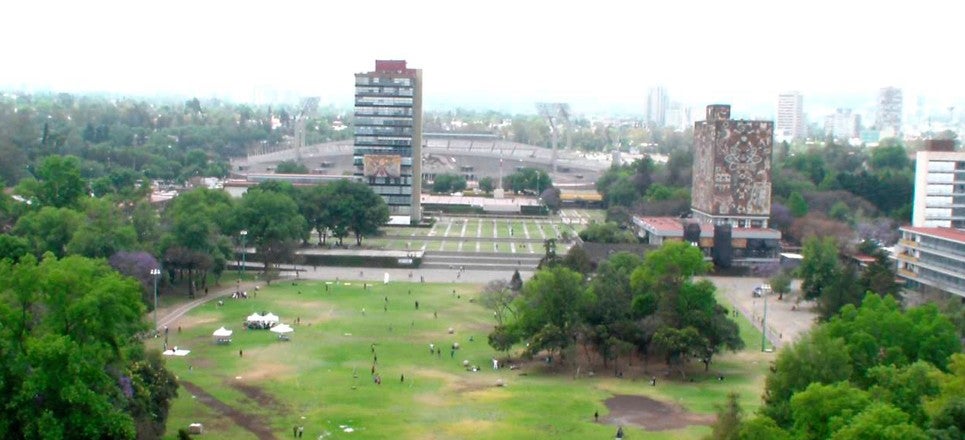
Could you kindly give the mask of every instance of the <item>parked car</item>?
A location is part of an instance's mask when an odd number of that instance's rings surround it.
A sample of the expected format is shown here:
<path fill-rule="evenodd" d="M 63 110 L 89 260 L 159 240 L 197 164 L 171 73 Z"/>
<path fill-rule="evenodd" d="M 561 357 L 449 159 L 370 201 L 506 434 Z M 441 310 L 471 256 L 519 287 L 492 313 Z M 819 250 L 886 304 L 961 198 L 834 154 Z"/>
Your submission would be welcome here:
<path fill-rule="evenodd" d="M 756 297 L 761 297 L 772 292 L 771 287 L 767 284 L 763 284 L 758 286 L 753 289 L 753 296 Z"/>

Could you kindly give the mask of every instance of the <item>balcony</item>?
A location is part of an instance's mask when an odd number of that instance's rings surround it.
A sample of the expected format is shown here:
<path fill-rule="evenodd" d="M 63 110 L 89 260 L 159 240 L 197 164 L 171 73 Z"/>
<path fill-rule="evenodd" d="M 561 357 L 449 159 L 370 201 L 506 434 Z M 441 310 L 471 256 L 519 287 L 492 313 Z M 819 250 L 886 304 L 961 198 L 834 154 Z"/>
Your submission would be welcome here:
<path fill-rule="evenodd" d="M 913 272 L 906 269 L 898 269 L 897 272 L 898 275 L 909 279 L 918 279 L 918 275 Z"/>
<path fill-rule="evenodd" d="M 920 260 L 916 257 L 903 253 L 900 253 L 896 254 L 896 259 L 901 261 L 905 261 L 915 263 L 916 263 Z"/>
<path fill-rule="evenodd" d="M 907 248 L 918 248 L 918 244 L 915 240 L 900 239 L 899 242 L 900 245 Z"/>

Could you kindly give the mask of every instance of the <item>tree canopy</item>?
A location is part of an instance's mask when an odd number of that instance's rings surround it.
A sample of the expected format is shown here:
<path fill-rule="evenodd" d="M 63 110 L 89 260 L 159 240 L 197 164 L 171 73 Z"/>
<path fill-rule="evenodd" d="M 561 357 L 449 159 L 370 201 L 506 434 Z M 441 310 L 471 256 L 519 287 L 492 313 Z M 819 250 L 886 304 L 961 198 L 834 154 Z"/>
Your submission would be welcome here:
<path fill-rule="evenodd" d="M 173 375 L 165 370 L 157 355 L 145 353 L 136 335 L 146 329 L 141 319 L 145 309 L 140 300 L 140 286 L 133 279 L 122 277 L 103 261 L 71 256 L 60 260 L 49 254 L 41 261 L 27 255 L 17 264 L 0 260 L 0 332 L 0 392 L 4 397 L 0 410 L 0 436 L 7 438 L 113 438 L 155 437 L 163 433 L 169 403 L 177 388 Z"/>

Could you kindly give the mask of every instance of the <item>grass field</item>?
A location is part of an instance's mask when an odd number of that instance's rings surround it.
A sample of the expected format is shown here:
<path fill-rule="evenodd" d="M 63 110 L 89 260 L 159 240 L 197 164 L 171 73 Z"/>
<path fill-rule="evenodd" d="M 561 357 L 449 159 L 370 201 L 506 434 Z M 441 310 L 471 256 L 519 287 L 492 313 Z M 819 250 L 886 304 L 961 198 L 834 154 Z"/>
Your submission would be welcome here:
<path fill-rule="evenodd" d="M 645 373 L 637 371 L 620 380 L 601 371 L 596 377 L 573 378 L 573 368 L 550 371 L 541 362 L 522 363 L 520 370 L 492 369 L 491 359 L 498 355 L 485 342 L 492 323 L 488 311 L 471 301 L 480 287 L 471 285 L 390 283 L 386 285 L 303 283 L 296 285 L 284 282 L 262 289 L 255 299 L 225 301 L 223 308 L 211 303 L 202 305 L 170 327 L 169 345 L 192 350 L 186 358 L 167 358 L 169 368 L 197 394 L 182 386 L 172 408 L 166 438 L 176 438 L 177 429 L 197 421 L 205 424 L 205 438 L 257 438 L 243 424 L 259 425 L 281 439 L 290 435 L 293 425 L 305 426 L 305 438 L 505 439 L 516 438 L 611 438 L 617 426 L 593 422 L 592 413 L 598 410 L 603 420 L 609 413 L 602 401 L 616 394 L 645 395 L 664 402 L 680 404 L 689 411 L 708 414 L 732 390 L 740 392 L 746 413 L 757 408 L 767 363 L 772 357 L 753 348 L 760 335 L 744 320 L 740 329 L 750 348 L 743 352 L 718 356 L 706 375 L 700 364 L 692 365 L 694 382 L 661 379 L 659 387 L 649 387 Z M 279 340 L 267 330 L 244 330 L 241 324 L 247 314 L 271 311 L 296 328 L 289 342 Z M 668 439 L 694 439 L 710 433 L 708 426 L 691 426 L 675 430 L 647 432 L 638 427 L 623 427 L 629 438 Z M 215 345 L 210 334 L 222 325 L 235 331 L 231 345 Z M 465 371 L 463 360 L 482 369 L 477 372 Z M 371 373 L 373 364 L 383 383 L 374 384 Z M 430 342 L 443 352 L 430 356 Z M 716 380 L 718 371 L 727 375 L 724 383 Z M 454 353 L 450 350 L 452 342 L 461 345 Z M 160 346 L 160 339 L 148 343 Z"/>

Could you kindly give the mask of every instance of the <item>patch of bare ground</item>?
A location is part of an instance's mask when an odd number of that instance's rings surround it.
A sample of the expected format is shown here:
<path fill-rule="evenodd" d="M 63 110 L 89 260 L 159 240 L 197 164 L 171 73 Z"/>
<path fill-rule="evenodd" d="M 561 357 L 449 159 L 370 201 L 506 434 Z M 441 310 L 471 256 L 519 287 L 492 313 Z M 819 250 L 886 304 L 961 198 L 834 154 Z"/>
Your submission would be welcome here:
<path fill-rule="evenodd" d="M 256 381 L 280 377 L 285 377 L 291 374 L 295 368 L 290 365 L 278 363 L 259 362 L 252 365 L 241 373 L 241 376 L 246 380 Z"/>
<path fill-rule="evenodd" d="M 655 431 L 679 429 L 692 425 L 711 425 L 715 420 L 715 415 L 697 414 L 689 412 L 679 405 L 675 404 L 662 402 L 645 396 L 627 395 L 617 395 L 606 400 L 605 404 L 611 413 L 602 419 L 606 423 L 618 425 L 635 425 L 651 431 Z"/>
<path fill-rule="evenodd" d="M 226 383 L 231 387 L 236 389 L 250 399 L 256 402 L 261 407 L 275 411 L 284 409 L 284 405 L 280 402 L 272 395 L 266 392 L 260 388 L 243 382 L 238 380 L 230 380 Z"/>
<path fill-rule="evenodd" d="M 277 438 L 272 432 L 266 421 L 263 417 L 241 411 L 219 400 L 196 385 L 187 381 L 180 381 L 180 385 L 190 393 L 200 402 L 233 421 L 237 425 L 245 429 L 255 435 L 259 440 L 273 440 Z"/>

